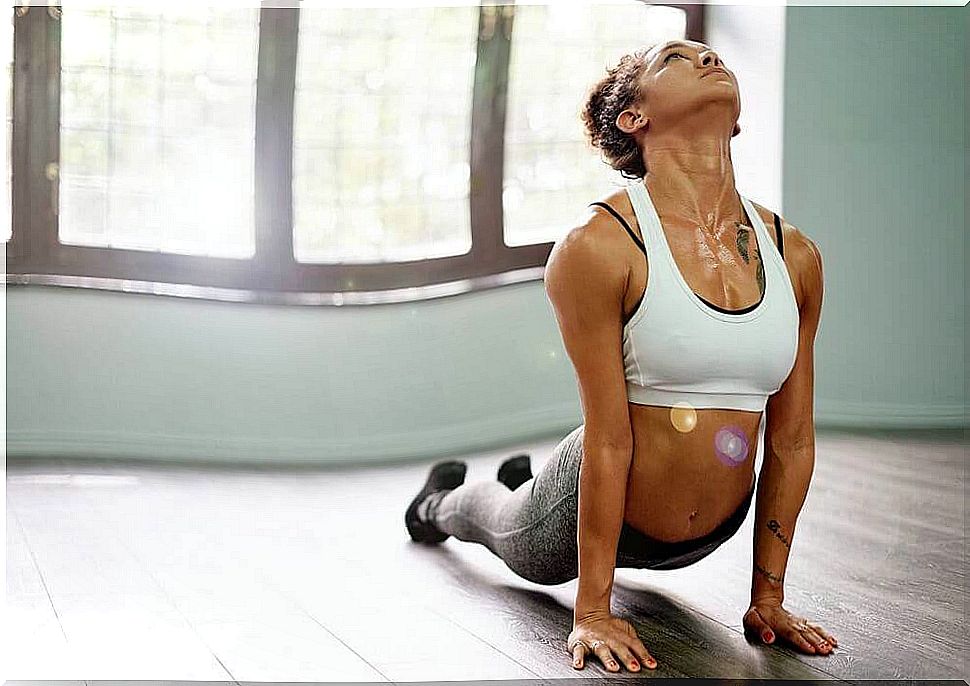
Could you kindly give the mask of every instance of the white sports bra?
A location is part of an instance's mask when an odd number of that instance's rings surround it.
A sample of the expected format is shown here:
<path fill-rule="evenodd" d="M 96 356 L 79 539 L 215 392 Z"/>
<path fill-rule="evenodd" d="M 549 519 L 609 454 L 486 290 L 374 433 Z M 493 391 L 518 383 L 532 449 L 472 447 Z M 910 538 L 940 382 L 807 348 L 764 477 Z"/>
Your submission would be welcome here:
<path fill-rule="evenodd" d="M 737 310 L 726 310 L 694 293 L 676 265 L 651 198 L 643 180 L 630 181 L 626 188 L 644 238 L 642 243 L 618 213 L 603 203 L 621 222 L 644 253 L 649 265 L 647 286 L 639 304 L 623 328 L 623 351 L 628 401 L 632 403 L 670 407 L 683 402 L 696 409 L 720 408 L 762 412 L 769 396 L 777 391 L 791 372 L 797 355 L 799 315 L 794 291 L 779 246 L 783 250 L 779 219 L 775 219 L 779 242 L 776 247 L 759 214 L 748 199 L 741 196 L 742 204 L 753 226 L 765 273 L 765 291 L 759 303 Z"/>

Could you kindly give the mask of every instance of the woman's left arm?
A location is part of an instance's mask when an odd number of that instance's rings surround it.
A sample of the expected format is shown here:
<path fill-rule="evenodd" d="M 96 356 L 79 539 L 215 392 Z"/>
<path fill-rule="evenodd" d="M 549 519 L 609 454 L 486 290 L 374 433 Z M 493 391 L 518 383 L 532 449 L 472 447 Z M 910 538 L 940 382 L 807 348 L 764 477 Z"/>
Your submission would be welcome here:
<path fill-rule="evenodd" d="M 777 393 L 769 397 L 766 409 L 763 463 L 759 475 L 755 517 L 751 604 L 743 619 L 745 629 L 760 636 L 767 643 L 772 643 L 777 635 L 805 652 L 828 654 L 837 643 L 835 638 L 821 627 L 784 609 L 784 577 L 797 518 L 806 497 L 814 468 L 815 452 L 814 417 L 814 342 L 820 318 L 823 293 L 823 277 L 821 256 L 814 242 L 793 226 L 785 235 L 785 256 L 796 274 L 799 317 L 798 351 L 793 369 Z"/>

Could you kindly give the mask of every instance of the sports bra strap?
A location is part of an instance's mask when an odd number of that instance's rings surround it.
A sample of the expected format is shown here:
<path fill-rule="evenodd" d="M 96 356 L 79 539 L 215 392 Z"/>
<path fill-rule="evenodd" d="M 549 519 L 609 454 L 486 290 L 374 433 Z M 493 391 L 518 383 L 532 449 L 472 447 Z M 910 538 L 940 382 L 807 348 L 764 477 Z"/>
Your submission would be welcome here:
<path fill-rule="evenodd" d="M 608 210 L 623 226 L 640 249 L 646 256 L 646 249 L 642 241 L 630 227 L 624 218 L 610 206 L 608 204 L 601 202 L 594 202 L 589 204 L 589 206 L 598 205 Z"/>
<path fill-rule="evenodd" d="M 646 250 L 642 241 L 630 227 L 626 220 L 608 204 L 601 202 L 593 202 L 588 205 L 591 206 L 598 205 L 609 211 L 622 225 L 640 249 L 646 255 Z M 777 213 L 773 213 L 778 249 L 783 260 L 784 258 L 783 233 L 780 219 Z"/>
<path fill-rule="evenodd" d="M 773 213 L 774 215 L 774 222 L 776 233 L 778 249 L 782 259 L 784 259 L 783 244 L 783 237 L 781 224 L 780 219 L 777 213 Z"/>

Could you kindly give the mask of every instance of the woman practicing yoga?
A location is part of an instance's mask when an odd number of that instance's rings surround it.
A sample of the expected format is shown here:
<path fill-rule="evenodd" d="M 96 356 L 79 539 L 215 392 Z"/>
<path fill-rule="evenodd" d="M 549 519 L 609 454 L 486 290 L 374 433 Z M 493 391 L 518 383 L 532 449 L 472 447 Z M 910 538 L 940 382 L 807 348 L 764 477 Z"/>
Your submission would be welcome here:
<path fill-rule="evenodd" d="M 631 624 L 610 611 L 615 568 L 677 569 L 703 559 L 738 531 L 756 497 L 750 606 L 742 617 L 745 633 L 772 644 L 776 637 L 807 653 L 829 655 L 838 642 L 824 628 L 784 609 L 783 581 L 796 524 L 814 469 L 813 350 L 823 296 L 822 261 L 814 241 L 772 212 L 737 193 L 729 140 L 739 132 L 740 97 L 735 77 L 708 46 L 694 41 L 672 41 L 624 56 L 589 93 L 582 115 L 590 140 L 627 181 L 626 187 L 592 204 L 588 217 L 556 243 L 545 268 L 545 287 L 578 382 L 584 422 L 563 439 L 534 478 L 525 455 L 506 460 L 497 479 L 465 483 L 466 463 L 452 460 L 437 463 L 404 515 L 408 533 L 417 542 L 439 543 L 451 536 L 486 546 L 520 577 L 544 585 L 578 579 L 572 630 L 564 646 L 577 669 L 594 653 L 608 671 L 657 666 Z M 754 468 L 759 439 L 765 447 L 757 481 Z"/>

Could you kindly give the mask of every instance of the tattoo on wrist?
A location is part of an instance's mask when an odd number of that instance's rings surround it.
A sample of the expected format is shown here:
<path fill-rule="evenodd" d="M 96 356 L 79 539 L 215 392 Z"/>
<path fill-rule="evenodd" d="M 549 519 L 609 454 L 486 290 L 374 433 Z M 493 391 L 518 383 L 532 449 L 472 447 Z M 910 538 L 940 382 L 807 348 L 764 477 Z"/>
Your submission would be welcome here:
<path fill-rule="evenodd" d="M 786 548 L 790 549 L 790 541 L 780 532 L 781 524 L 772 518 L 766 525 L 768 529 L 772 531 L 776 538 L 778 538 L 786 547 Z"/>
<path fill-rule="evenodd" d="M 755 569 L 766 578 L 770 581 L 776 583 L 781 584 L 783 577 L 780 577 L 773 574 L 759 565 L 755 563 Z"/>

